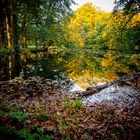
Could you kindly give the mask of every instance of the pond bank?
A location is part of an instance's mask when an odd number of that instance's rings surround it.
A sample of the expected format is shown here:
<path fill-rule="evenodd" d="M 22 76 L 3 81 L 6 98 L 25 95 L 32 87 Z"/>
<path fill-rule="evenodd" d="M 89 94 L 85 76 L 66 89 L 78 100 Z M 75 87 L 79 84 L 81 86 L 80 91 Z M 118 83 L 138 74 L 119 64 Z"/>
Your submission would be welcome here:
<path fill-rule="evenodd" d="M 89 106 L 84 106 L 82 102 L 78 97 L 74 97 L 66 91 L 62 91 L 61 87 L 57 84 L 53 85 L 49 79 L 45 81 L 39 77 L 32 77 L 25 80 L 18 78 L 4 82 L 0 82 L 0 120 L 1 128 L 7 128 L 4 133 L 0 128 L 1 138 L 2 140 L 7 139 L 7 140 L 16 139 L 28 139 L 26 138 L 34 139 L 38 139 L 45 140 L 45 136 L 51 139 L 70 139 L 74 140 L 78 139 L 82 140 L 89 139 L 108 139 L 113 140 L 117 139 L 120 140 L 124 139 L 134 140 L 138 140 L 140 136 L 140 90 L 135 90 L 130 87 L 124 87 L 129 90 L 123 90 L 123 88 L 119 88 L 120 92 L 117 92 L 112 88 L 112 93 L 110 93 L 103 91 L 93 96 L 95 97 L 97 96 L 101 96 L 97 98 L 100 99 L 102 94 L 107 94 L 104 96 L 109 97 L 113 93 L 113 97 L 116 94 L 118 98 L 113 98 L 113 100 L 107 100 L 107 98 L 103 98 L 106 100 L 101 100 L 87 105 Z M 121 93 L 126 96 L 118 96 Z M 11 133 L 14 131 L 16 133 Z M 6 130 L 9 129 L 9 131 Z"/>

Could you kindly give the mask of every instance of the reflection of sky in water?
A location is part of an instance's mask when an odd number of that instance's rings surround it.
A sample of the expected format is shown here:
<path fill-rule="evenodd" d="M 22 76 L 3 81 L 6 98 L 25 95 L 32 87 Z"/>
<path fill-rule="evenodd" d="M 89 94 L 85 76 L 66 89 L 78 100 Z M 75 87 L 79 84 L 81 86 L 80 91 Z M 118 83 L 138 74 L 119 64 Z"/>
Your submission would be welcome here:
<path fill-rule="evenodd" d="M 134 99 L 132 98 L 133 94 L 134 94 L 138 91 L 136 90 L 132 87 L 127 86 L 119 87 L 115 87 L 111 86 L 111 87 L 105 89 L 95 94 L 85 98 L 83 101 L 84 104 L 87 105 L 91 105 L 92 103 L 99 102 L 106 100 L 118 101 L 123 100 L 123 101 L 127 100 L 129 102 L 133 102 Z"/>
<path fill-rule="evenodd" d="M 71 87 L 71 88 L 70 92 L 79 91 L 84 91 L 79 85 L 75 84 Z"/>

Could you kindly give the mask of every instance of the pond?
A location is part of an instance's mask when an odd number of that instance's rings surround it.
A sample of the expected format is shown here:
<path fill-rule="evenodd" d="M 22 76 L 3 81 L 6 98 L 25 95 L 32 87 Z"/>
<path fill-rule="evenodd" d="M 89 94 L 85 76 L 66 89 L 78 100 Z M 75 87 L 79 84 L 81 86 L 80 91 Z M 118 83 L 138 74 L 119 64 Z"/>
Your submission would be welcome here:
<path fill-rule="evenodd" d="M 102 53 L 94 53 L 90 50 L 78 49 L 76 50 L 71 50 L 63 52 L 52 53 L 40 52 L 31 53 L 31 52 L 22 53 L 9 55 L 0 55 L 0 81 L 3 81 L 12 79 L 16 77 L 21 77 L 25 79 L 32 76 L 39 76 L 44 78 L 45 79 L 50 79 L 54 81 L 59 82 L 63 87 L 73 90 L 71 91 L 85 89 L 90 86 L 95 86 L 115 79 L 120 76 L 138 71 L 139 71 L 139 58 L 135 56 L 130 56 L 125 57 L 121 55 L 114 55 L 114 52 L 109 52 L 103 55 Z"/>

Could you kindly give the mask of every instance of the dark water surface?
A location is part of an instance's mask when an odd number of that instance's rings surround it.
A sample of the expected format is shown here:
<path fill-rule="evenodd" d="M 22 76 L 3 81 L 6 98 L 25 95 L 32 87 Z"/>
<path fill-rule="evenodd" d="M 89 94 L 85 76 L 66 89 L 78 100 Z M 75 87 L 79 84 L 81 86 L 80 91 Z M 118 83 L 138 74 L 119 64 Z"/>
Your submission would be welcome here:
<path fill-rule="evenodd" d="M 25 79 L 32 76 L 40 76 L 48 79 L 56 79 L 56 76 L 62 75 L 60 73 L 62 72 L 62 68 L 60 69 L 56 63 L 57 59 L 58 56 L 50 55 L 43 53 L 20 53 L 22 54 L 8 55 L 1 55 L 0 58 L 0 81 L 10 80 L 16 77 L 21 77 Z"/>
<path fill-rule="evenodd" d="M 21 77 L 25 79 L 32 76 L 39 76 L 44 78 L 45 79 L 49 79 L 56 80 L 63 83 L 65 81 L 65 85 L 69 86 L 73 84 L 73 82 L 79 85 L 81 86 L 79 87 L 85 88 L 89 86 L 94 86 L 97 84 L 103 83 L 116 78 L 123 75 L 127 74 L 132 73 L 139 70 L 139 65 L 137 65 L 133 61 L 131 63 L 130 58 L 119 57 L 123 59 L 113 58 L 108 58 L 104 56 L 87 51 L 83 50 L 84 51 L 74 51 L 54 53 L 48 53 L 42 52 L 34 53 L 30 53 L 32 52 L 9 55 L 0 55 L 0 81 L 4 81 L 12 79 L 16 77 Z"/>

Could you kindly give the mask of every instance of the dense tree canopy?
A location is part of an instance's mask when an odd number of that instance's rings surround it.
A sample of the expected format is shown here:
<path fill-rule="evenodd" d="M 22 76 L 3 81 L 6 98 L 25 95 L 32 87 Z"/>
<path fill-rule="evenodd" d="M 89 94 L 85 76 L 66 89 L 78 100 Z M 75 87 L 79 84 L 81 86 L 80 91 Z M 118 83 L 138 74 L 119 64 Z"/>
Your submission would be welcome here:
<path fill-rule="evenodd" d="M 0 47 L 11 48 L 16 48 L 20 42 L 24 47 L 26 45 L 27 41 L 31 39 L 31 35 L 30 34 L 30 39 L 28 35 L 31 33 L 36 33 L 35 38 L 39 42 L 42 35 L 42 33 L 51 27 L 52 24 L 60 22 L 62 21 L 63 16 L 67 16 L 71 9 L 70 8 L 71 4 L 74 3 L 73 0 L 46 0 L 35 0 L 31 1 L 27 0 L 5 0 L 0 1 L 1 8 L 0 17 Z M 41 28 L 44 27 L 43 29 Z"/>

